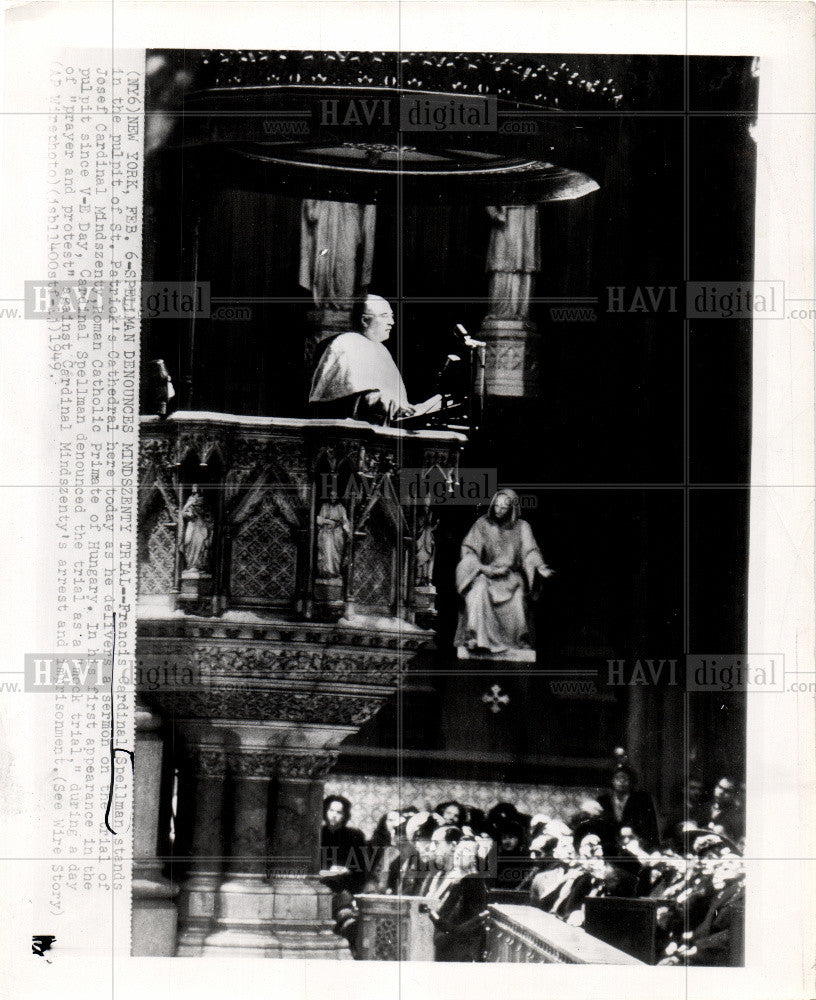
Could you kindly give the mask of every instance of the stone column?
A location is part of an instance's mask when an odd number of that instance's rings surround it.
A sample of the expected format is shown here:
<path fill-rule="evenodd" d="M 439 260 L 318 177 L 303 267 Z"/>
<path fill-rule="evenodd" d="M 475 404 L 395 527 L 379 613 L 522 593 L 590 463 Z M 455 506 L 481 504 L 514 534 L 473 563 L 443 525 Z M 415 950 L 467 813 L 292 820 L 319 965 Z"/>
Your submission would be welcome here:
<path fill-rule="evenodd" d="M 537 205 L 524 206 L 493 206 L 486 208 L 493 224 L 487 253 L 486 270 L 488 275 L 490 306 L 481 328 L 481 337 L 486 343 L 485 391 L 488 395 L 510 397 L 534 396 L 538 388 L 538 358 L 540 343 L 537 327 L 529 320 L 529 306 L 536 274 L 540 269 L 540 243 Z"/>
<path fill-rule="evenodd" d="M 205 939 L 202 951 L 204 955 L 220 954 L 273 957 L 281 956 L 279 941 L 272 929 L 275 893 L 267 877 L 266 867 L 268 807 L 271 775 L 274 771 L 277 754 L 254 746 L 244 746 L 226 751 L 227 791 L 232 809 L 232 822 L 227 848 L 227 874 L 216 895 L 214 929 Z"/>
<path fill-rule="evenodd" d="M 177 910 L 174 900 L 179 890 L 162 873 L 162 862 L 158 856 L 159 811 L 161 791 L 163 744 L 159 731 L 161 718 L 137 702 L 134 765 L 135 786 L 134 793 L 134 815 L 131 952 L 133 956 L 174 956 L 176 948 Z"/>
<path fill-rule="evenodd" d="M 196 748 L 191 755 L 192 770 L 195 776 L 193 828 L 191 842 L 191 866 L 187 877 L 181 888 L 179 900 L 179 914 L 180 928 L 177 954 L 181 956 L 196 956 L 201 954 L 205 939 L 214 928 L 217 896 L 223 877 L 223 860 L 224 846 L 222 833 L 225 786 L 226 762 L 223 749 Z"/>
<path fill-rule="evenodd" d="M 322 751 L 299 753 L 283 751 L 279 761 L 273 801 L 273 827 L 269 863 L 271 877 L 270 882 L 275 894 L 273 927 L 281 948 L 281 958 L 351 959 L 347 942 L 333 932 L 332 892 L 315 877 L 320 865 L 320 829 L 322 818 L 323 778 L 335 761 L 338 751 Z"/>

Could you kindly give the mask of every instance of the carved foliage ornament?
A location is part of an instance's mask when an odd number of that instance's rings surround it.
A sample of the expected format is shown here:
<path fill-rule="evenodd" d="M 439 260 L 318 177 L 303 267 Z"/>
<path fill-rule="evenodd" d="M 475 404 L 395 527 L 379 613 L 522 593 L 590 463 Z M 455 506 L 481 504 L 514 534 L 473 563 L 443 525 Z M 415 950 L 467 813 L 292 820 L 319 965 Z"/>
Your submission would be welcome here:
<path fill-rule="evenodd" d="M 259 679 L 281 674 L 291 677 L 325 681 L 331 683 L 352 678 L 355 683 L 392 684 L 400 670 L 401 661 L 398 655 L 388 656 L 381 651 L 369 653 L 358 653 L 285 648 L 277 649 L 261 646 L 241 646 L 215 647 L 207 645 L 195 647 L 193 651 L 194 664 L 202 674 L 213 671 Z"/>
<path fill-rule="evenodd" d="M 355 690 L 346 694 L 303 691 L 256 689 L 249 691 L 241 687 L 167 693 L 161 699 L 162 711 L 173 712 L 178 718 L 196 718 L 250 721 L 278 721 L 292 724 L 313 723 L 344 726 L 361 726 L 377 711 L 385 699 L 385 694 L 364 695 Z"/>
<path fill-rule="evenodd" d="M 319 779 L 330 772 L 339 754 L 338 750 L 315 751 L 306 753 L 266 748 L 198 748 L 191 754 L 196 771 L 200 776 L 224 778 L 228 772 L 234 777 L 273 777 L 293 779 Z"/>

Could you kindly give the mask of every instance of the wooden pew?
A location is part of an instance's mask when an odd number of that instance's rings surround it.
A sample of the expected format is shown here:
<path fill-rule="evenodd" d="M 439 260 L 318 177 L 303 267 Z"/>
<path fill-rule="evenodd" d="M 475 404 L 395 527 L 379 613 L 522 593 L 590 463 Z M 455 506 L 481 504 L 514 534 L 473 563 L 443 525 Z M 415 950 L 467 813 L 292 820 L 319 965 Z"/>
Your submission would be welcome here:
<path fill-rule="evenodd" d="M 584 901 L 585 915 L 583 927 L 587 932 L 649 965 L 655 965 L 659 959 L 657 939 L 657 910 L 671 904 L 658 899 L 611 897 L 588 898 Z"/>

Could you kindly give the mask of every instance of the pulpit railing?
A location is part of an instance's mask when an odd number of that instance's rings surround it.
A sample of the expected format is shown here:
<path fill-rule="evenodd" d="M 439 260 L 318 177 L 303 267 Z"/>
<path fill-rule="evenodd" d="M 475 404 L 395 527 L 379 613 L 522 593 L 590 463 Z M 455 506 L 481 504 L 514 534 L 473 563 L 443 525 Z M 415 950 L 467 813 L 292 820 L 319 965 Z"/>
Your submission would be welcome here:
<path fill-rule="evenodd" d="M 179 411 L 166 418 L 141 417 L 139 515 L 139 595 L 142 606 L 185 609 L 198 614 L 218 614 L 227 609 L 263 609 L 305 618 L 354 613 L 392 615 L 427 626 L 433 619 L 435 594 L 429 571 L 433 565 L 434 513 L 417 502 L 418 490 L 406 491 L 406 476 L 455 480 L 459 454 L 466 440 L 462 434 L 441 430 L 406 431 L 350 420 L 243 417 L 219 413 Z"/>

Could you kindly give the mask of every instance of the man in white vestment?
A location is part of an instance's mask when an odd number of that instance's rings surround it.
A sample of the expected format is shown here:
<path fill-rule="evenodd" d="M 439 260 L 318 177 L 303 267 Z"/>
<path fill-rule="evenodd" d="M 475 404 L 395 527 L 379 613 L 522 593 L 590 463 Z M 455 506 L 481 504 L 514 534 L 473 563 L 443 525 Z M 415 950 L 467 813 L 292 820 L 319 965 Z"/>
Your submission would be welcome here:
<path fill-rule="evenodd" d="M 412 414 L 402 377 L 390 353 L 384 345 L 394 324 L 393 312 L 388 302 L 380 296 L 367 295 L 360 324 L 362 332 L 350 331 L 334 337 L 322 353 L 313 376 L 309 401 L 325 415 L 335 417 L 352 417 L 378 423 L 386 423 Z"/>

